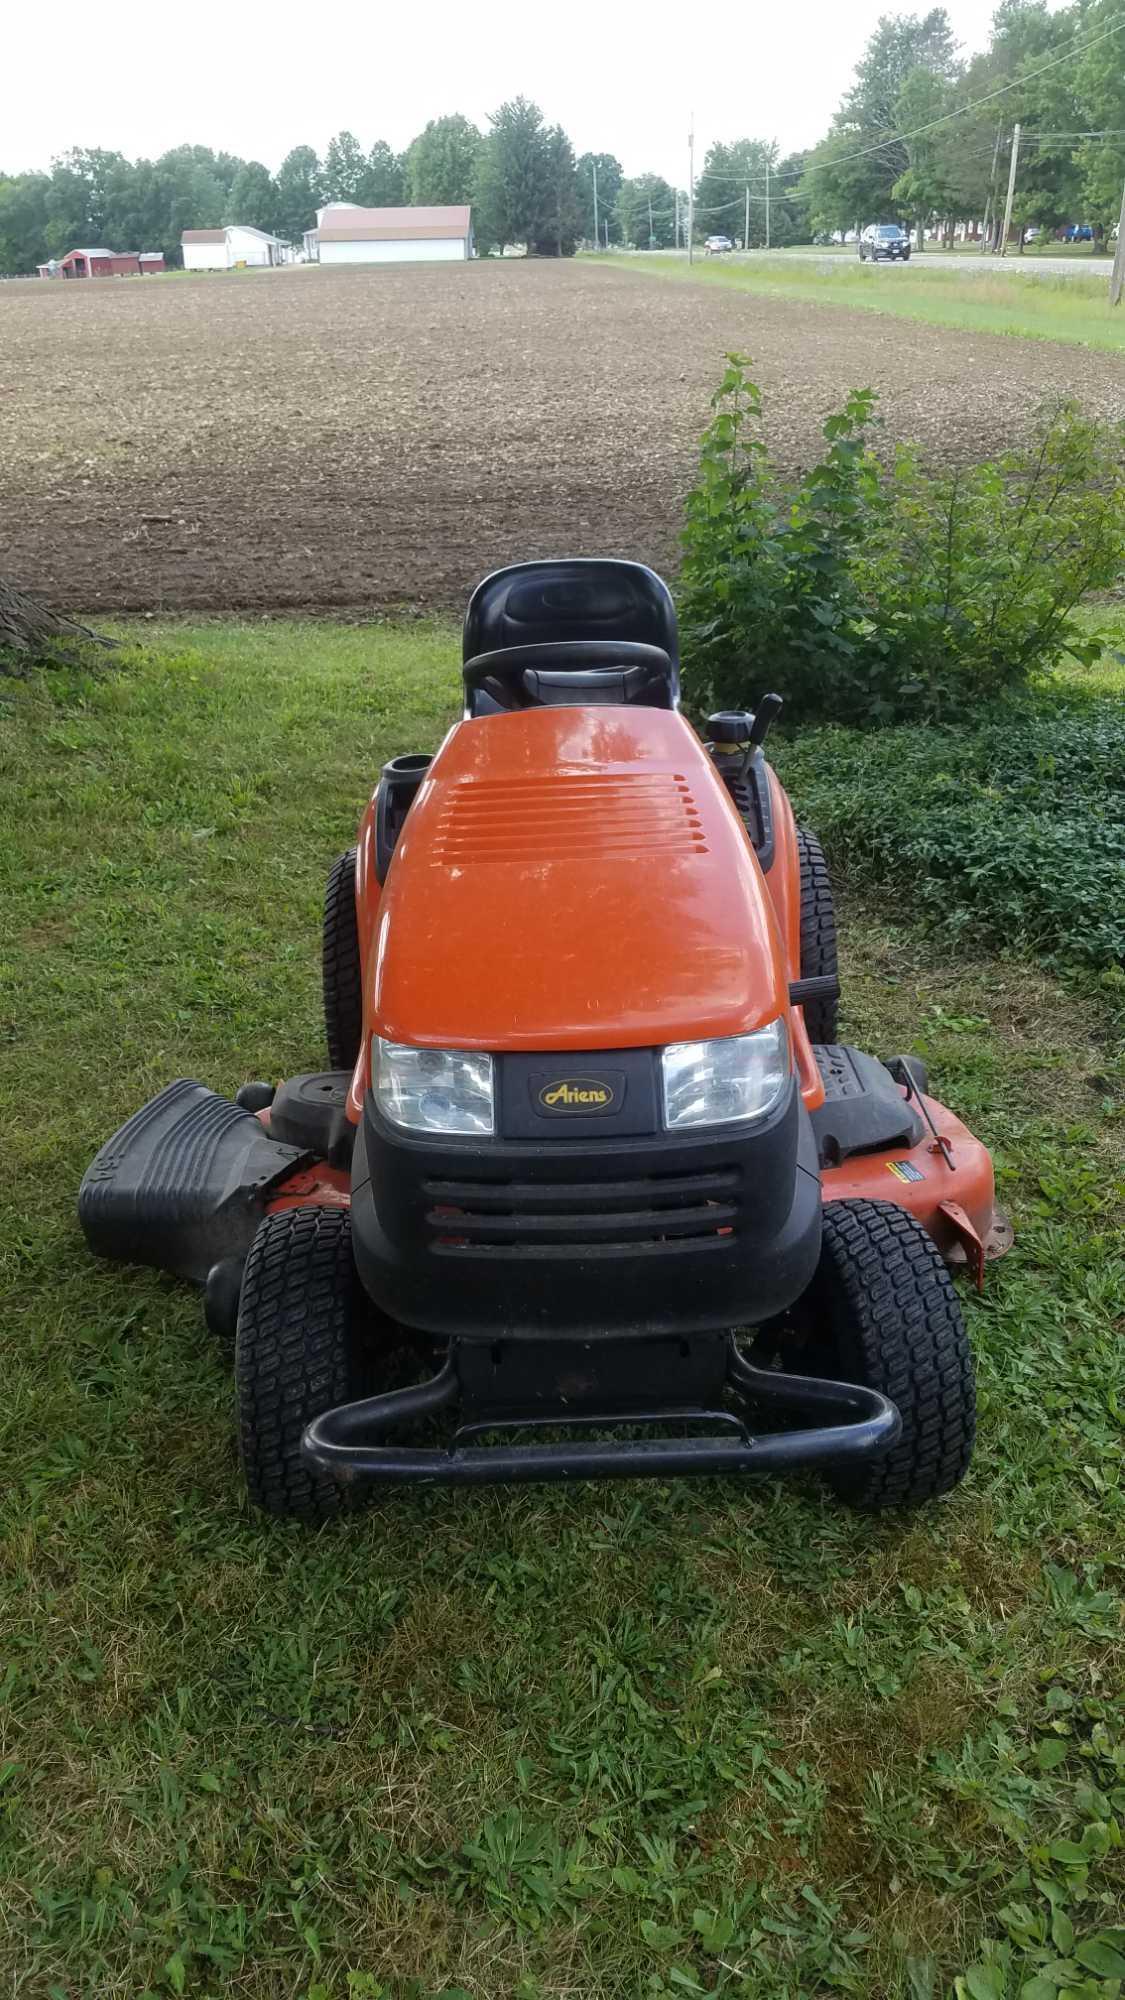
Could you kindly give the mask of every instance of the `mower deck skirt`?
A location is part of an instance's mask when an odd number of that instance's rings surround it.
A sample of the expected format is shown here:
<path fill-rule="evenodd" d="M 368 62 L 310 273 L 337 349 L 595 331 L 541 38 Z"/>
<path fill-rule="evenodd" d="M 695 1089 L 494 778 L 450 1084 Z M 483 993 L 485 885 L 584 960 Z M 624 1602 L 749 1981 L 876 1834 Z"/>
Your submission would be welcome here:
<path fill-rule="evenodd" d="M 339 1483 L 419 1483 L 452 1485 L 688 1475 L 755 1474 L 877 1457 L 894 1445 L 901 1430 L 901 1415 L 890 1400 L 861 1386 L 758 1369 L 728 1340 L 726 1388 L 741 1405 L 773 1405 L 821 1421 L 809 1427 L 754 1435 L 734 1410 L 690 1407 L 590 1410 L 473 1410 L 473 1421 L 460 1427 L 447 1448 L 387 1443 L 386 1433 L 402 1424 L 434 1416 L 462 1400 L 456 1343 L 440 1373 L 418 1386 L 340 1405 L 317 1418 L 305 1431 L 301 1451 L 310 1464 Z M 486 1434 L 551 1429 L 635 1429 L 642 1426 L 688 1428 L 697 1434 L 676 1437 L 479 1444 L 472 1441 Z M 705 1424 L 722 1434 L 699 1434 Z"/>

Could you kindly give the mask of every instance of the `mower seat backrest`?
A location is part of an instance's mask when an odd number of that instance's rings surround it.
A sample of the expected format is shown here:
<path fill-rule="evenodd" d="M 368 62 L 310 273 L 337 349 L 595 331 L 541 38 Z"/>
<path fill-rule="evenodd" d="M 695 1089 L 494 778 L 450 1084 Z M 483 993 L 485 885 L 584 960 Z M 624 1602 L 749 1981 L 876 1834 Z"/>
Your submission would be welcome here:
<path fill-rule="evenodd" d="M 668 686 L 647 696 L 648 705 L 676 708 L 679 704 L 679 654 L 676 615 L 670 592 L 659 576 L 642 563 L 595 557 L 526 562 L 493 572 L 478 585 L 469 603 L 463 630 L 463 660 L 506 648 L 571 641 L 619 641 L 653 645 L 668 655 Z M 617 694 L 611 680 L 592 678 L 583 690 L 577 676 L 543 674 L 538 695 L 543 703 L 629 700 L 625 684 Z M 468 691 L 468 712 L 478 714 L 495 710 L 498 704 L 485 693 Z"/>

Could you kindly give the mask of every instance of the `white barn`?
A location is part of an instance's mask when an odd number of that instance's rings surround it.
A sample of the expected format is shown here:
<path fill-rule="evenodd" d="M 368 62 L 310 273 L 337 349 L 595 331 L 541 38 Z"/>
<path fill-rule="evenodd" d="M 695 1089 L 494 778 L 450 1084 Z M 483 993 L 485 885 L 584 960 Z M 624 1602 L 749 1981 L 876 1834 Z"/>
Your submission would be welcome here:
<path fill-rule="evenodd" d="M 432 261 L 465 261 L 473 255 L 470 206 L 366 208 L 346 203 L 333 203 L 317 211 L 318 228 L 305 234 L 306 253 L 325 264 Z"/>
<path fill-rule="evenodd" d="M 223 228 L 182 231 L 181 241 L 184 269 L 197 271 L 227 269 L 242 265 L 261 267 L 279 265 L 293 261 L 293 247 L 272 235 L 249 225 L 232 225 Z"/>

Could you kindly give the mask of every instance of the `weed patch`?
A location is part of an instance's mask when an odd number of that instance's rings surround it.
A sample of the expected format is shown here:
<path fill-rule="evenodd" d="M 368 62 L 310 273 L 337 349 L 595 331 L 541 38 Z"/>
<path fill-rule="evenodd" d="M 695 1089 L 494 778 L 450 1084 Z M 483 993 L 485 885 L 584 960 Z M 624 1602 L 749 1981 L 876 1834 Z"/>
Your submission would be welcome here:
<path fill-rule="evenodd" d="M 1051 684 L 1030 701 L 969 713 L 961 727 L 896 727 L 875 732 L 823 727 L 777 745 L 776 762 L 803 818 L 820 834 L 832 864 L 858 880 L 877 881 L 902 896 L 904 909 L 939 925 L 948 938 L 983 938 L 1001 947 L 1111 970 L 1125 962 L 1125 703 Z"/>

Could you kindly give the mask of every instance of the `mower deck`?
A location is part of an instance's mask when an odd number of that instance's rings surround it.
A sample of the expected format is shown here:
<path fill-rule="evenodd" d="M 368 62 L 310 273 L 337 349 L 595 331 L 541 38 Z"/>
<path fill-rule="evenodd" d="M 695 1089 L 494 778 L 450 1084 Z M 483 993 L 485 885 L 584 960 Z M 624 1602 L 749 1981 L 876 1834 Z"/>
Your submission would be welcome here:
<path fill-rule="evenodd" d="M 343 1486 L 418 1482 L 447 1485 L 769 1472 L 874 1459 L 892 1448 L 902 1428 L 899 1410 L 884 1396 L 863 1386 L 763 1369 L 748 1361 L 731 1334 L 556 1337 L 539 1331 L 515 1339 L 450 1338 L 441 1370 L 423 1383 L 337 1404 L 307 1426 L 301 1450 L 309 1466 Z M 339 1154 L 340 1111 L 348 1076 L 331 1072 L 291 1080 L 256 1114 L 187 1079 L 168 1086 L 122 1126 L 98 1153 L 83 1182 L 78 1211 L 90 1247 L 100 1255 L 157 1265 L 202 1284 L 211 1273 L 239 1268 L 263 1215 L 287 1208 L 350 1208 L 349 1178 Z M 936 1100 L 926 1099 L 922 1119 L 907 1090 L 894 1147 L 899 1172 L 914 1159 L 916 1176 L 896 1189 L 903 1207 L 957 1191 L 959 1167 L 975 1180 L 982 1148 Z M 852 1193 L 856 1175 L 886 1169 L 887 1155 L 866 1155 L 823 1172 L 825 1198 Z M 931 1224 L 949 1261 L 957 1261 L 959 1241 L 978 1239 L 967 1217 L 954 1228 L 942 1199 Z M 447 1443 L 420 1445 L 395 1441 L 395 1431 L 441 1417 L 458 1419 Z M 597 1430 L 660 1436 L 544 1439 L 534 1433 Z M 839 1064 L 839 1050 L 817 1052 Z"/>

